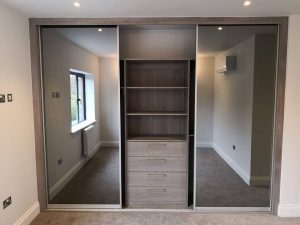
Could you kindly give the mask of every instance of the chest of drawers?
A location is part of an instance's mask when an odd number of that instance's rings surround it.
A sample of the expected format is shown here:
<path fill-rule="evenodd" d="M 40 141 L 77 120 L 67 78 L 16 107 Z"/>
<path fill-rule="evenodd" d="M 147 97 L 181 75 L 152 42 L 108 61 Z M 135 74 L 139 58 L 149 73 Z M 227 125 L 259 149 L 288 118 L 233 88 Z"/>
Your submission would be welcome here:
<path fill-rule="evenodd" d="M 188 146 L 187 142 L 127 142 L 126 151 L 126 203 L 128 207 L 149 208 L 182 208 L 187 206 L 187 176 L 188 160 L 187 156 L 188 150 Z"/>

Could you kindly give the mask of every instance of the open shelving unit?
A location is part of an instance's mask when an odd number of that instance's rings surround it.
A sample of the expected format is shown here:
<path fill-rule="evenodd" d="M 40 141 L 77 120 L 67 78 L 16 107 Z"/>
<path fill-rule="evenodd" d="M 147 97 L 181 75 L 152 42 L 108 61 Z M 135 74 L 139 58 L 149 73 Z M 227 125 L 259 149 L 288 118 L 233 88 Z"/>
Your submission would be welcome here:
<path fill-rule="evenodd" d="M 189 166 L 190 154 L 190 148 L 191 134 L 190 127 L 192 123 L 189 121 L 194 111 L 191 106 L 190 99 L 194 75 L 194 60 L 159 60 L 125 59 L 121 61 L 121 80 L 122 133 L 122 144 L 125 150 L 123 153 L 125 173 L 124 194 L 125 196 L 124 201 L 127 207 L 140 208 L 186 208 L 189 204 L 190 194 L 188 182 L 192 182 Z M 154 171 L 157 177 L 153 178 L 147 174 Z M 172 181 L 168 179 L 172 175 Z M 161 174 L 169 174 L 164 176 Z"/>
<path fill-rule="evenodd" d="M 124 85 L 125 97 L 126 141 L 183 141 L 188 139 L 188 113 L 189 67 L 189 60 L 125 60 L 124 69 L 125 73 Z"/>

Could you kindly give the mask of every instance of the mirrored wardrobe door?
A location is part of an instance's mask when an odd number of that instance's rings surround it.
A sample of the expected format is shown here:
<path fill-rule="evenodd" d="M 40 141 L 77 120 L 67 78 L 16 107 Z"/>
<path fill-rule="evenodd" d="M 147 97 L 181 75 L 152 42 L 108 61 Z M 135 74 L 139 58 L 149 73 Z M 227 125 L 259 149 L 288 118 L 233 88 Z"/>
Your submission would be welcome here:
<path fill-rule="evenodd" d="M 62 204 L 73 205 L 82 204 L 105 205 L 109 207 L 119 207 L 120 203 L 119 144 L 119 77 L 118 36 L 117 27 L 48 27 L 42 27 L 42 57 L 43 79 L 45 137 L 48 196 L 48 204 Z"/>
<path fill-rule="evenodd" d="M 273 135 L 275 94 L 277 47 L 277 26 L 198 26 L 198 33 L 197 73 L 196 146 L 196 207 L 202 208 L 213 207 L 248 207 L 260 210 L 269 210 L 272 173 Z"/>

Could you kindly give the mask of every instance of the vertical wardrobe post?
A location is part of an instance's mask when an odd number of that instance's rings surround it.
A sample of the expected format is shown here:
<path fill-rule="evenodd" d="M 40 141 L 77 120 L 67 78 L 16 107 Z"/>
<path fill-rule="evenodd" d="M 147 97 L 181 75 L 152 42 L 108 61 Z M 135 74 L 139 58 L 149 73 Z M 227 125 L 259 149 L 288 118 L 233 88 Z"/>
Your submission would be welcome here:
<path fill-rule="evenodd" d="M 127 81 L 126 83 L 127 77 L 127 71 L 126 60 L 123 60 L 123 77 L 124 83 L 123 87 L 124 99 L 124 104 L 123 108 L 124 112 L 124 136 L 123 134 L 124 139 L 123 158 L 122 174 L 123 178 L 122 187 L 123 187 L 122 191 L 123 196 L 122 201 L 123 199 L 123 206 L 126 206 L 126 201 L 127 183 L 126 185 L 127 181 L 126 171 L 127 171 L 126 159 L 127 143 L 126 145 L 127 135 L 127 94 Z"/>
<path fill-rule="evenodd" d="M 197 131 L 196 127 L 197 121 L 197 96 L 198 78 L 197 74 L 198 70 L 198 53 L 199 37 L 199 25 L 196 25 L 196 40 L 195 59 L 195 74 L 194 101 L 194 144 L 193 148 L 194 152 L 194 158 L 193 163 L 194 169 L 193 178 L 194 176 L 193 183 L 194 181 L 193 202 L 193 207 L 195 211 L 196 209 L 196 204 L 197 186 L 196 180 L 197 174 Z"/>
<path fill-rule="evenodd" d="M 189 133 L 190 127 L 190 88 L 190 84 L 191 66 L 191 61 L 189 60 L 187 64 L 187 100 L 186 104 L 187 116 L 186 133 L 186 137 L 188 144 L 188 159 L 187 172 L 188 174 L 186 178 L 187 180 L 187 197 L 188 205 L 192 204 L 191 203 L 190 198 L 190 182 L 191 178 L 190 175 L 192 172 L 191 168 L 190 167 L 190 143 L 190 131 Z"/>
<path fill-rule="evenodd" d="M 119 99 L 118 106 L 119 104 L 118 112 L 120 116 L 119 119 L 119 165 L 119 187 L 120 209 L 122 208 L 123 202 L 123 193 L 122 195 L 123 187 L 123 183 L 122 178 L 123 180 L 122 159 L 122 151 L 123 147 L 122 138 L 122 120 L 123 122 L 122 115 L 122 99 L 123 91 L 122 87 L 124 86 L 124 81 L 122 78 L 121 71 L 123 71 L 123 67 L 121 62 L 120 59 L 120 37 L 119 26 L 117 26 L 117 50 L 118 70 L 119 77 L 118 88 L 118 101 Z"/>
<path fill-rule="evenodd" d="M 123 208 L 125 205 L 125 196 L 126 190 L 125 192 L 126 184 L 126 179 L 125 181 L 126 173 L 126 167 L 125 163 L 126 151 L 126 111 L 125 113 L 126 107 L 125 109 L 126 103 L 126 77 L 125 79 L 126 68 L 125 61 L 123 60 L 119 60 L 120 64 L 120 111 L 121 117 L 120 115 L 121 121 L 121 150 L 120 165 L 121 173 L 120 171 L 121 181 L 121 187 L 120 191 L 121 199 L 121 207 Z"/>
<path fill-rule="evenodd" d="M 189 116 L 188 121 L 189 125 L 188 132 L 188 139 L 189 143 L 188 156 L 189 166 L 188 171 L 188 189 L 189 199 L 188 197 L 189 206 L 193 205 L 194 201 L 193 201 L 195 189 L 194 191 L 194 146 L 195 146 L 194 142 L 195 138 L 194 134 L 195 130 L 195 125 L 194 121 L 195 115 L 194 117 L 195 110 L 195 106 L 194 102 L 195 98 L 195 60 L 190 60 L 189 63 L 189 106 L 188 104 L 189 112 Z"/>

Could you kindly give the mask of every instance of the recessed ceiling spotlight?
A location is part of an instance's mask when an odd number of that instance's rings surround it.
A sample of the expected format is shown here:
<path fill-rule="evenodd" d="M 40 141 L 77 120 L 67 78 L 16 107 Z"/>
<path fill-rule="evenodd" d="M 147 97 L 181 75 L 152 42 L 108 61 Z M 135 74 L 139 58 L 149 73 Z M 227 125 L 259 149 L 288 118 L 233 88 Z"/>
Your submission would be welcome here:
<path fill-rule="evenodd" d="M 72 4 L 76 7 L 80 7 L 80 3 L 79 2 L 75 2 Z"/>
<path fill-rule="evenodd" d="M 244 2 L 244 6 L 248 6 L 251 5 L 251 1 L 248 1 L 248 0 Z"/>
<path fill-rule="evenodd" d="M 220 26 L 218 28 L 219 31 L 223 30 L 223 28 L 224 27 Z"/>
<path fill-rule="evenodd" d="M 102 28 L 98 28 L 98 31 L 101 32 L 103 31 Z"/>

